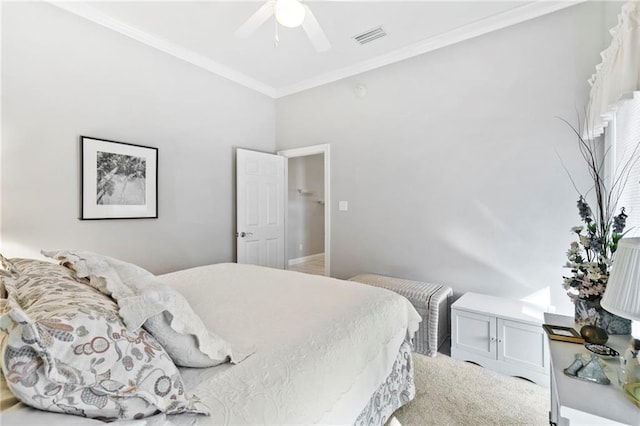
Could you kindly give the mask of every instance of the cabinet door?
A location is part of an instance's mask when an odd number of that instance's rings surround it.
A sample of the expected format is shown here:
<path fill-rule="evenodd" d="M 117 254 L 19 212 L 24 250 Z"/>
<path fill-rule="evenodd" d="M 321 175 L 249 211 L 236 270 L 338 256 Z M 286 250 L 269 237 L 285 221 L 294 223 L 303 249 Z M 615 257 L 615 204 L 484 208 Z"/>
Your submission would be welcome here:
<path fill-rule="evenodd" d="M 510 364 L 524 367 L 531 371 L 546 373 L 548 370 L 548 345 L 546 336 L 541 326 L 529 324 L 503 319 L 498 319 L 498 360 Z"/>
<path fill-rule="evenodd" d="M 496 359 L 496 318 L 490 316 L 453 309 L 452 312 L 452 345 L 457 349 L 475 353 L 491 359 Z"/>

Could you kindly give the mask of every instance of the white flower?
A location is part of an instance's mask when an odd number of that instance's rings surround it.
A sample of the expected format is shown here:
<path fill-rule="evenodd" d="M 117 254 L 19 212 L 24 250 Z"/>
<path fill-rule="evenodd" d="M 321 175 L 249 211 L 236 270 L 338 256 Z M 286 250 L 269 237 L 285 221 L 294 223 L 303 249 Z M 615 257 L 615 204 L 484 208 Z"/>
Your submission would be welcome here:
<path fill-rule="evenodd" d="M 581 250 L 579 245 L 578 242 L 574 242 L 576 241 L 572 242 L 568 251 L 567 250 L 567 255 L 569 256 L 573 256 L 580 253 Z"/>
<path fill-rule="evenodd" d="M 586 278 L 587 280 L 592 282 L 596 282 L 603 278 L 603 276 L 600 272 L 594 271 L 588 271 Z"/>
<path fill-rule="evenodd" d="M 580 237 L 580 241 L 582 245 L 586 248 L 588 248 L 590 247 L 589 240 L 586 236 L 582 235 Z"/>

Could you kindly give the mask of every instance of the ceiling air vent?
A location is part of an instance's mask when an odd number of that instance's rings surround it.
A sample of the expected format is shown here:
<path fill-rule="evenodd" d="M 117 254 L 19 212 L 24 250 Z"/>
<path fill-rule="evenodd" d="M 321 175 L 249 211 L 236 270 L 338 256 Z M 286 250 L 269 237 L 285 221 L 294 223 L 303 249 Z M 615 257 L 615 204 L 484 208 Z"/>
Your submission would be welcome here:
<path fill-rule="evenodd" d="M 388 35 L 380 25 L 379 27 L 374 28 L 352 37 L 354 40 L 360 44 L 363 45 L 370 42 L 380 38 Z"/>

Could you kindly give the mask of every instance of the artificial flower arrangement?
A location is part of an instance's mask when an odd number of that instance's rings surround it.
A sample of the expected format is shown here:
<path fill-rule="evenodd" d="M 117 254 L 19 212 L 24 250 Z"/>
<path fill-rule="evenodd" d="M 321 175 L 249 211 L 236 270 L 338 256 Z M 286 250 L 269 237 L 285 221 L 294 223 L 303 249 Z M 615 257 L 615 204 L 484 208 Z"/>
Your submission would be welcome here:
<path fill-rule="evenodd" d="M 580 150 L 594 184 L 587 193 L 592 192 L 595 199 L 595 212 L 586 201 L 586 196 L 580 193 L 572 179 L 574 186 L 580 195 L 577 204 L 579 215 L 584 225 L 573 227 L 572 232 L 576 234 L 577 241 L 572 242 L 567 253 L 568 260 L 565 267 L 571 270 L 571 275 L 564 277 L 563 285 L 572 301 L 582 300 L 599 301 L 603 296 L 618 243 L 624 236 L 627 217 L 624 206 L 618 210 L 617 205 L 622 190 L 626 184 L 631 170 L 638 161 L 639 144 L 614 176 L 608 186 L 603 177 L 604 161 L 608 152 L 602 147 L 598 147 L 594 138 L 583 138 L 578 131 L 565 120 L 577 136 Z"/>
<path fill-rule="evenodd" d="M 623 207 L 618 215 L 611 220 L 601 220 L 599 224 L 594 218 L 593 212 L 581 195 L 577 203 L 580 216 L 585 225 L 573 227 L 572 232 L 576 233 L 577 241 L 572 242 L 567 253 L 568 260 L 565 266 L 571 270 L 572 275 L 564 278 L 564 287 L 572 300 L 583 299 L 595 301 L 601 299 L 604 293 L 608 279 L 611 265 L 619 240 L 623 237 L 627 216 Z"/>

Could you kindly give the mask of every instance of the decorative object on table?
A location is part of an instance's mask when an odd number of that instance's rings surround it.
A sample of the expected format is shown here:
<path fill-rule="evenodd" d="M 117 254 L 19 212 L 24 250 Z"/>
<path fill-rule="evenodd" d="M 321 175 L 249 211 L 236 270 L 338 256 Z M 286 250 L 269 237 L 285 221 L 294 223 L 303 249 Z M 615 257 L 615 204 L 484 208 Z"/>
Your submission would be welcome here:
<path fill-rule="evenodd" d="M 611 313 L 601 307 L 601 300 L 594 300 L 578 299 L 574 302 L 575 308 L 575 321 L 577 325 L 587 326 L 593 326 L 605 330 L 605 333 L 614 335 L 619 334 L 629 334 L 631 329 L 631 321 Z"/>
<path fill-rule="evenodd" d="M 618 259 L 616 265 L 612 270 L 607 289 L 602 300 L 602 305 L 611 312 L 631 320 L 640 321 L 640 238 L 624 238 L 619 243 Z M 626 381 L 623 385 L 624 394 L 640 408 L 640 368 L 639 361 L 640 339 L 631 339 L 631 346 L 625 354 L 627 376 Z"/>
<path fill-rule="evenodd" d="M 564 369 L 564 374 L 569 377 L 605 385 L 609 385 L 611 382 L 603 371 L 598 358 L 598 355 L 592 354 L 590 359 L 586 364 L 583 359 L 582 354 L 576 352 L 575 359 L 570 366 Z"/>
<path fill-rule="evenodd" d="M 584 366 L 582 358 L 582 354 L 578 353 L 577 352 L 574 356 L 574 360 L 570 366 L 564 369 L 564 373 L 569 376 L 573 377 L 577 376 L 577 372 Z"/>
<path fill-rule="evenodd" d="M 543 324 L 543 328 L 551 340 L 555 340 L 573 343 L 583 344 L 585 341 L 577 332 L 576 330 L 570 327 L 559 326 L 547 324 Z"/>
<path fill-rule="evenodd" d="M 608 340 L 608 335 L 604 329 L 593 325 L 586 325 L 581 328 L 580 333 L 582 337 L 587 343 L 600 344 L 605 344 Z"/>
<path fill-rule="evenodd" d="M 612 348 L 603 344 L 588 343 L 584 345 L 586 349 L 604 359 L 611 359 L 616 358 L 620 356 L 619 352 Z"/>
<path fill-rule="evenodd" d="M 81 205 L 80 220 L 158 218 L 158 149 L 139 145 L 81 136 Z"/>
<path fill-rule="evenodd" d="M 640 382 L 631 383 L 627 384 L 623 387 L 625 394 L 634 404 L 640 408 Z"/>
<path fill-rule="evenodd" d="M 629 348 L 625 352 L 622 362 L 624 377 L 622 377 L 622 386 L 626 383 L 640 382 L 640 359 L 639 355 L 640 351 L 640 339 L 633 339 L 632 337 Z"/>
<path fill-rule="evenodd" d="M 571 180 L 579 195 L 577 206 L 580 217 L 584 225 L 571 228 L 577 241 L 572 242 L 567 253 L 568 260 L 565 265 L 572 273 L 564 278 L 563 286 L 575 304 L 575 320 L 578 326 L 595 325 L 605 329 L 608 334 L 630 334 L 631 321 L 608 312 L 601 306 L 600 302 L 607 286 L 611 269 L 618 245 L 624 234 L 627 217 L 624 206 L 618 210 L 617 203 L 631 171 L 638 159 L 640 145 L 636 147 L 629 159 L 620 169 L 620 174 L 615 174 L 609 183 L 603 175 L 603 166 L 608 150 L 603 151 L 595 139 L 582 137 L 579 132 L 564 119 L 563 121 L 571 127 L 578 139 L 580 151 L 584 159 L 593 182 L 592 188 L 584 195 L 578 190 L 572 178 Z M 590 193 L 595 202 L 595 211 L 591 208 L 586 197 Z"/>
<path fill-rule="evenodd" d="M 640 407 L 640 339 L 634 339 L 632 338 L 630 342 L 630 347 L 625 352 L 619 372 L 619 381 L 627 397 L 639 407 Z"/>

